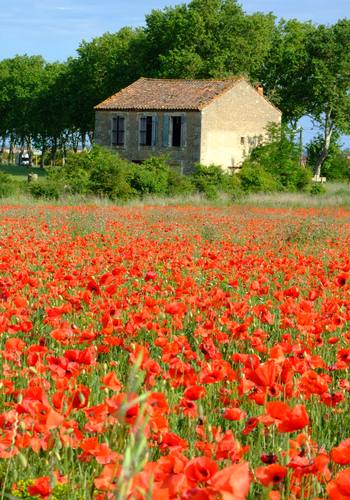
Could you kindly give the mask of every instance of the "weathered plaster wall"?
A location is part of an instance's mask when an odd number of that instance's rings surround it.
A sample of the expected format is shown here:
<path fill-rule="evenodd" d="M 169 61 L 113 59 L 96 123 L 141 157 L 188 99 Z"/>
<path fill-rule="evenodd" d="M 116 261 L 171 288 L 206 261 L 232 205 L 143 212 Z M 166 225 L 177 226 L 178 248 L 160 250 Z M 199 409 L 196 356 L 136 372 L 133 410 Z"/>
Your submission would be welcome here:
<path fill-rule="evenodd" d="M 281 123 L 281 113 L 275 108 L 249 84 L 242 80 L 235 87 L 216 99 L 208 106 L 202 110 L 201 149 L 200 162 L 206 165 L 213 163 L 227 168 L 239 166 L 254 145 L 260 140 L 266 137 L 266 126 L 270 123 Z"/>

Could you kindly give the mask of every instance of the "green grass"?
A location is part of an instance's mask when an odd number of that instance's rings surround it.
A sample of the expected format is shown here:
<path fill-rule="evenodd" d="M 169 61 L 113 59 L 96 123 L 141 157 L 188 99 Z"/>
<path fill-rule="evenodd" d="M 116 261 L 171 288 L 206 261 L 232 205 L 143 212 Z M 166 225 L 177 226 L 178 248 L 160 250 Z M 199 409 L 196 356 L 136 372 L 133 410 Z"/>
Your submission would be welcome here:
<path fill-rule="evenodd" d="M 21 166 L 8 164 L 0 164 L 0 172 L 8 174 L 12 176 L 18 180 L 27 180 L 28 173 L 36 173 L 40 177 L 47 177 L 47 171 L 38 167 L 34 166 L 30 167 Z"/>

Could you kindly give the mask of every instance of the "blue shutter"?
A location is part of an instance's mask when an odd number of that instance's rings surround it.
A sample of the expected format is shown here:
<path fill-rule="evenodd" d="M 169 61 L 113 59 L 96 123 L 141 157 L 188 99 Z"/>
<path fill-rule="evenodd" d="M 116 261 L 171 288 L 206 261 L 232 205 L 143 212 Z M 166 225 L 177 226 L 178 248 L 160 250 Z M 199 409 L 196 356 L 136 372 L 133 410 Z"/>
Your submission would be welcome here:
<path fill-rule="evenodd" d="M 187 145 L 187 119 L 186 115 L 182 115 L 184 116 L 181 116 L 181 147 L 186 147 Z"/>
<path fill-rule="evenodd" d="M 152 146 L 153 146 L 157 145 L 158 127 L 158 117 L 156 116 L 152 116 Z"/>
<path fill-rule="evenodd" d="M 139 118 L 139 144 L 141 145 L 145 145 L 146 141 L 146 117 L 143 116 Z"/>
<path fill-rule="evenodd" d="M 170 117 L 167 115 L 163 115 L 163 135 L 162 133 L 163 138 L 162 142 L 164 147 L 168 147 L 169 145 L 169 135 L 170 121 Z"/>

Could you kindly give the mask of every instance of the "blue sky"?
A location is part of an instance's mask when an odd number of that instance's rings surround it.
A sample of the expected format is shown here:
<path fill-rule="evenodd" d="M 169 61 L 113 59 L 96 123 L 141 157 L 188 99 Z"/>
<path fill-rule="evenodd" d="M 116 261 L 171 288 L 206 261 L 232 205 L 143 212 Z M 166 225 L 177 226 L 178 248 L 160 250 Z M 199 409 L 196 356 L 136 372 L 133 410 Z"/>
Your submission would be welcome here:
<path fill-rule="evenodd" d="M 0 34 L 0 60 L 20 54 L 40 54 L 48 61 L 65 60 L 70 56 L 75 56 L 77 48 L 82 40 L 89 40 L 106 32 L 114 32 L 125 26 L 139 26 L 144 23 L 145 15 L 153 9 L 161 9 L 168 5 L 173 5 L 184 2 L 176 0 L 52 0 L 0 0 Z M 350 16 L 350 0 L 241 0 L 241 4 L 246 12 L 250 13 L 258 11 L 265 12 L 272 12 L 279 18 L 297 18 L 301 20 L 311 20 L 317 23 L 331 24 L 342 18 Z M 306 142 L 313 134 L 312 124 L 307 120 L 303 122 Z M 343 139 L 346 145 L 350 147 L 350 138 Z"/>
<path fill-rule="evenodd" d="M 0 59 L 11 57 L 17 54 L 41 54 L 47 61 L 64 60 L 70 56 L 74 56 L 76 48 L 83 39 L 89 40 L 106 32 L 115 32 L 123 26 L 139 26 L 144 23 L 145 15 L 153 9 L 163 8 L 167 5 L 173 5 L 182 1 L 156 0 L 40 0 L 0 0 L 0 4 L 4 4 L 0 10 Z M 350 0 L 243 0 L 241 3 L 245 11 L 250 13 L 255 11 L 272 12 L 279 17 L 289 18 L 294 17 L 304 20 L 312 20 L 318 23 L 331 23 L 350 14 Z"/>

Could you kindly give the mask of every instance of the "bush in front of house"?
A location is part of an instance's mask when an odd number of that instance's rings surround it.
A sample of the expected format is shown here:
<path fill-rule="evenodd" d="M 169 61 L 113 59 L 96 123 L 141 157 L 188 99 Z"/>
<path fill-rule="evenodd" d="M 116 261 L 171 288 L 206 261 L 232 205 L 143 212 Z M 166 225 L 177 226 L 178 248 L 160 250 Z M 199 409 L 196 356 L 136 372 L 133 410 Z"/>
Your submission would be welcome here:
<path fill-rule="evenodd" d="M 4 198 L 12 196 L 15 192 L 16 192 L 17 188 L 15 181 L 11 178 L 11 176 L 3 172 L 0 172 L 0 198 Z"/>
<path fill-rule="evenodd" d="M 36 182 L 31 183 L 28 188 L 29 193 L 36 199 L 58 200 L 59 198 L 60 192 L 57 184 L 49 179 L 41 179 Z"/>
<path fill-rule="evenodd" d="M 133 197 L 135 193 L 131 185 L 130 181 L 132 177 L 132 167 L 129 162 L 112 153 L 101 151 L 99 147 L 97 154 L 93 155 L 92 164 L 90 169 L 88 187 L 90 193 L 102 197 L 106 197 L 112 200 L 118 199 L 127 200 Z"/>
<path fill-rule="evenodd" d="M 193 173 L 191 179 L 196 191 L 204 194 L 210 199 L 215 199 L 221 191 L 233 196 L 237 195 L 241 192 L 240 179 L 234 174 L 228 173 L 223 170 L 222 167 L 214 164 L 207 166 L 201 164 L 197 164 Z"/>
<path fill-rule="evenodd" d="M 59 194 L 74 194 L 87 195 L 91 194 L 112 199 L 128 199 L 134 196 L 133 190 L 130 184 L 130 178 L 132 173 L 130 164 L 113 153 L 99 146 L 94 146 L 91 150 L 78 153 L 70 153 L 68 156 L 64 166 L 60 167 L 56 166 L 49 169 L 48 183 L 54 183 Z"/>
<path fill-rule="evenodd" d="M 130 184 L 135 193 L 143 197 L 147 195 L 164 195 L 168 194 L 168 189 L 171 172 L 170 168 L 164 156 L 157 157 L 151 157 L 139 164 L 132 164 L 132 174 L 130 177 Z"/>
<path fill-rule="evenodd" d="M 89 190 L 89 179 L 92 160 L 92 156 L 89 152 L 85 151 L 80 153 L 69 153 L 65 163 L 63 166 L 56 166 L 48 168 L 48 180 L 53 183 L 55 183 L 59 192 L 66 192 L 72 194 L 86 194 Z"/>
<path fill-rule="evenodd" d="M 167 195 L 169 196 L 190 195 L 195 193 L 196 191 L 195 187 L 190 177 L 183 175 L 172 168 L 170 168 L 169 179 L 168 177 Z"/>
<path fill-rule="evenodd" d="M 285 126 L 280 127 L 270 126 L 269 131 L 271 142 L 259 146 L 252 151 L 250 157 L 242 164 L 242 170 L 248 166 L 251 168 L 259 166 L 260 169 L 257 175 L 266 177 L 263 171 L 270 175 L 277 184 L 275 188 L 268 190 L 295 191 L 306 191 L 310 188 L 312 179 L 312 173 L 310 169 L 300 165 L 301 150 L 299 145 L 296 141 L 296 131 Z M 272 183 L 268 183 L 272 188 Z"/>
<path fill-rule="evenodd" d="M 281 186 L 280 184 L 271 173 L 267 171 L 257 162 L 249 160 L 244 163 L 238 175 L 240 182 L 241 187 L 244 193 L 272 192 L 281 191 Z"/>
<path fill-rule="evenodd" d="M 253 151 L 251 158 L 245 161 L 239 174 L 230 174 L 217 165 L 205 166 L 197 163 L 191 176 L 183 176 L 171 167 L 164 156 L 152 157 L 139 164 L 132 163 L 119 157 L 116 153 L 95 145 L 90 151 L 69 154 L 64 167 L 51 167 L 47 178 L 28 187 L 29 192 L 36 198 L 57 198 L 62 194 L 93 195 L 114 200 L 128 200 L 135 197 L 156 196 L 174 196 L 200 193 L 211 199 L 217 198 L 220 193 L 228 193 L 233 200 L 239 198 L 243 193 L 256 192 L 269 192 L 283 190 L 306 190 L 311 180 L 311 174 L 309 170 L 300 167 L 296 157 L 295 147 L 286 142 L 276 140 L 274 144 L 262 146 Z M 277 160 L 280 152 L 281 159 Z"/>

